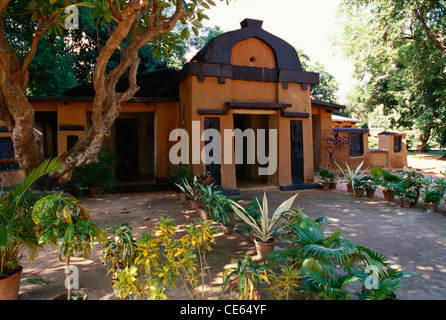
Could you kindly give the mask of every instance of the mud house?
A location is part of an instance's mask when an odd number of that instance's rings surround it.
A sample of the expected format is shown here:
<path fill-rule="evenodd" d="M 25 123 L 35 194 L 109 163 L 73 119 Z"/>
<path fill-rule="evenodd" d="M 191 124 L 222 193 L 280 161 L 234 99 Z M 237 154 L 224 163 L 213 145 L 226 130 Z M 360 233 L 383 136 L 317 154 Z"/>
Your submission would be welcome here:
<path fill-rule="evenodd" d="M 112 136 L 105 141 L 104 147 L 127 159 L 130 168 L 117 168 L 118 179 L 125 180 L 156 182 L 165 180 L 171 172 L 172 164 L 169 160 L 169 151 L 178 142 L 169 140 L 170 133 L 179 127 L 192 135 L 193 124 L 199 124 L 200 132 L 212 128 L 222 133 L 226 130 L 253 128 L 255 132 L 269 132 L 272 128 L 276 134 L 272 143 L 276 150 L 277 169 L 271 175 L 258 176 L 258 168 L 265 165 L 257 160 L 252 163 L 235 163 L 235 161 L 210 164 L 187 162 L 193 173 L 200 173 L 206 170 L 211 171 L 219 184 L 229 193 L 236 193 L 244 182 L 253 181 L 277 185 L 286 190 L 298 189 L 314 182 L 314 172 L 324 161 L 324 141 L 327 131 L 333 128 L 332 112 L 342 110 L 344 106 L 311 99 L 310 89 L 319 83 L 319 74 L 303 70 L 296 50 L 289 43 L 262 29 L 262 21 L 245 19 L 238 30 L 226 33 L 212 40 L 180 71 L 167 69 L 138 75 L 138 84 L 141 88 L 133 98 L 122 105 L 122 112 L 112 128 Z M 60 97 L 29 97 L 35 111 L 36 127 L 43 139 L 43 152 L 46 157 L 58 155 L 74 145 L 90 125 L 91 108 L 94 92 L 92 84 L 73 88 Z M 347 135 L 362 153 L 348 153 L 343 156 L 346 161 L 359 161 L 361 157 L 371 160 L 379 153 L 379 164 L 385 166 L 403 166 L 405 161 L 391 161 L 394 150 L 393 133 L 384 134 L 387 140 L 382 143 L 382 151 L 374 153 L 367 149 L 367 129 L 359 129 L 352 125 L 338 128 Z M 14 159 L 13 147 L 5 129 L 2 133 L 2 158 Z M 245 153 L 250 141 L 246 141 L 243 149 L 221 147 L 221 157 L 228 159 L 240 156 L 237 152 Z M 6 171 L 14 172 L 19 171 L 18 167 L 3 159 Z M 400 153 L 404 150 L 405 138 L 399 139 Z M 222 135 L 221 146 L 233 143 L 227 139 Z M 117 87 L 127 87 L 127 79 L 123 78 Z M 200 151 L 210 141 L 199 141 Z"/>

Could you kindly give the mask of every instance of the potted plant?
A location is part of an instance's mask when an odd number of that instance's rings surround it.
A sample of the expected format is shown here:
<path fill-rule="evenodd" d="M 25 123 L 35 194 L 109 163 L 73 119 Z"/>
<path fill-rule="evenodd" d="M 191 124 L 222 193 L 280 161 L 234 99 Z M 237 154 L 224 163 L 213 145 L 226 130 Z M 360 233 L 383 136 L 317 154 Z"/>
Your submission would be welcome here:
<path fill-rule="evenodd" d="M 373 197 L 375 193 L 377 184 L 377 180 L 372 176 L 371 175 L 367 175 L 362 178 L 363 180 L 364 188 L 366 192 L 367 197 Z"/>
<path fill-rule="evenodd" d="M 335 184 L 335 178 L 336 172 L 334 171 L 331 172 L 326 168 L 322 166 L 319 166 L 319 171 L 317 174 L 317 176 L 321 179 L 323 188 L 324 190 L 328 190 L 332 188 L 333 184 L 334 182 Z"/>
<path fill-rule="evenodd" d="M 243 254 L 237 259 L 232 259 L 236 264 L 236 266 L 224 270 L 222 274 L 223 283 L 222 290 L 222 295 L 228 285 L 233 285 L 229 292 L 238 291 L 238 300 L 260 300 L 260 296 L 256 287 L 260 284 L 265 283 L 263 284 L 269 283 L 268 276 L 268 269 L 263 265 L 257 264 L 248 254 Z"/>
<path fill-rule="evenodd" d="M 383 192 L 385 200 L 390 202 L 394 200 L 395 194 L 396 189 L 398 184 L 401 182 L 402 178 L 399 176 L 391 173 L 387 170 L 378 167 L 374 167 L 370 172 L 370 175 L 376 179 L 376 183 L 380 186 L 384 188 Z"/>
<path fill-rule="evenodd" d="M 190 172 L 188 168 L 188 167 L 181 165 L 176 165 L 172 167 L 172 172 L 170 176 L 169 174 L 168 180 L 169 178 L 169 182 L 177 186 L 182 184 L 182 180 L 185 179 L 190 179 Z M 187 194 L 184 192 L 184 188 L 179 188 L 181 192 L 180 193 L 180 197 L 183 203 L 187 202 L 188 198 Z"/>
<path fill-rule="evenodd" d="M 423 191 L 423 199 L 427 213 L 433 213 L 437 212 L 437 210 L 438 206 L 441 201 L 442 197 L 442 193 L 437 189 L 432 189 L 428 190 Z"/>
<path fill-rule="evenodd" d="M 200 205 L 200 201 L 199 203 L 201 189 L 196 176 L 195 175 L 193 179 L 194 180 L 190 181 L 186 178 L 182 178 L 182 184 L 177 184 L 177 185 L 189 198 L 189 199 L 192 209 L 198 209 Z"/>
<path fill-rule="evenodd" d="M 62 192 L 60 193 L 48 195 L 38 200 L 32 210 L 32 218 L 34 222 L 38 227 L 37 234 L 39 240 L 39 244 L 51 244 L 58 247 L 60 262 L 65 256 L 66 264 L 66 279 L 67 293 L 56 298 L 61 299 L 72 300 L 73 289 L 70 278 L 70 258 L 79 252 L 81 257 L 88 258 L 94 245 L 94 241 L 98 240 L 101 244 L 108 240 L 105 232 L 90 220 L 90 212 L 83 207 L 77 199 L 67 196 Z"/>
<path fill-rule="evenodd" d="M 405 208 L 408 208 L 414 205 L 415 201 L 418 198 L 417 193 L 411 185 L 411 182 L 406 180 L 401 180 L 395 187 L 395 192 L 398 196 L 401 202 L 401 206 Z"/>
<path fill-rule="evenodd" d="M 425 206 L 427 213 L 435 213 L 442 198 L 445 192 L 445 180 L 442 178 L 429 176 L 423 179 L 424 190 L 422 196 Z"/>
<path fill-rule="evenodd" d="M 104 188 L 104 187 L 113 188 L 115 184 L 116 178 L 114 171 L 116 165 L 120 159 L 109 151 L 105 149 L 102 149 L 98 156 L 98 162 L 94 163 L 90 163 L 83 166 L 77 167 L 72 171 L 70 182 L 75 188 L 88 189 L 92 197 L 100 197 Z"/>
<path fill-rule="evenodd" d="M 229 200 L 232 207 L 237 216 L 241 218 L 244 222 L 250 226 L 255 234 L 256 238 L 254 241 L 258 256 L 262 259 L 269 253 L 273 251 L 275 246 L 276 240 L 273 236 L 278 227 L 278 223 L 283 214 L 289 211 L 297 195 L 297 194 L 282 203 L 274 212 L 270 219 L 268 212 L 268 204 L 266 194 L 264 192 L 263 203 L 259 208 L 261 214 L 259 219 L 255 219 L 250 215 L 247 212 L 241 205 L 231 200 Z"/>
<path fill-rule="evenodd" d="M 63 163 L 57 158 L 44 161 L 38 168 L 33 170 L 22 180 L 18 184 L 14 184 L 6 194 L 2 194 L 0 201 L 0 300 L 16 300 L 18 296 L 22 269 L 20 262 L 26 251 L 30 260 L 33 260 L 36 256 L 40 246 L 36 234 L 36 226 L 32 219 L 31 212 L 32 206 L 42 195 L 30 192 L 30 188 L 33 183 L 41 177 L 52 172 L 63 169 Z"/>
<path fill-rule="evenodd" d="M 424 180 L 425 179 L 423 175 L 422 174 L 412 170 L 410 171 L 405 171 L 398 174 L 408 185 L 408 189 L 409 188 L 416 193 L 416 196 L 413 201 L 414 201 L 413 205 L 416 205 L 421 193 L 421 190 L 423 186 Z"/>
<path fill-rule="evenodd" d="M 347 184 L 347 188 L 348 192 L 353 192 L 354 190 L 354 179 L 357 178 L 359 179 L 363 177 L 366 173 L 366 169 L 361 171 L 364 162 L 360 162 L 362 163 L 355 168 L 357 169 L 351 169 L 347 162 L 345 162 L 346 168 L 346 170 L 342 169 L 342 168 L 337 162 L 336 164 L 340 171 L 338 182 L 344 182 Z"/>
<path fill-rule="evenodd" d="M 364 176 L 363 178 L 359 178 L 355 177 L 353 180 L 354 192 L 356 197 L 363 197 L 364 195 L 366 185 L 365 183 Z"/>

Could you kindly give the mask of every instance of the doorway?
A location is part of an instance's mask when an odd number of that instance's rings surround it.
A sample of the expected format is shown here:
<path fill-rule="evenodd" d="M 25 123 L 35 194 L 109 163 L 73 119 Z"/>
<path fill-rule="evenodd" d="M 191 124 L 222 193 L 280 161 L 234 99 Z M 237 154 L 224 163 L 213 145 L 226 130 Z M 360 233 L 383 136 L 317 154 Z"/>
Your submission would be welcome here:
<path fill-rule="evenodd" d="M 243 134 L 243 143 L 241 148 L 237 148 L 237 142 L 234 137 L 234 154 L 236 161 L 235 165 L 236 175 L 237 187 L 242 189 L 267 184 L 268 182 L 268 176 L 263 175 L 259 175 L 259 169 L 261 166 L 256 155 L 257 155 L 257 149 L 258 129 L 265 129 L 266 135 L 266 142 L 268 141 L 269 115 L 247 114 L 234 114 L 234 130 L 240 129 Z M 266 153 L 269 154 L 268 143 L 266 143 Z"/>
<path fill-rule="evenodd" d="M 125 180 L 134 179 L 138 177 L 140 173 L 139 166 L 139 123 L 138 119 L 116 119 L 115 124 L 115 132 L 116 154 L 118 158 L 118 161 L 116 165 L 116 175 L 119 180 Z"/>

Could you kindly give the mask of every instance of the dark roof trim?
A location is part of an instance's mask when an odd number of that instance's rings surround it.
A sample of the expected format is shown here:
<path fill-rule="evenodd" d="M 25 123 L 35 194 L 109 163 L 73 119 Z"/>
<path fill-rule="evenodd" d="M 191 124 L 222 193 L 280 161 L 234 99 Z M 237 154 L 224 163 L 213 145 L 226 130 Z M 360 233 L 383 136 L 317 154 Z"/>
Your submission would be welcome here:
<path fill-rule="evenodd" d="M 384 131 L 378 134 L 379 135 L 404 135 L 407 133 L 405 132 L 389 131 Z"/>
<path fill-rule="evenodd" d="M 188 76 L 196 76 L 205 77 L 207 76 L 228 78 L 236 80 L 246 80 L 268 82 L 283 82 L 300 83 L 314 85 L 319 84 L 319 73 L 299 71 L 274 69 L 257 67 L 240 66 L 227 64 L 221 64 L 198 62 L 188 62 L 181 72 L 184 78 Z"/>
<path fill-rule="evenodd" d="M 319 100 L 315 99 L 311 99 L 311 102 L 312 106 L 320 108 L 334 111 L 335 110 L 339 110 L 347 108 L 343 105 L 341 105 L 333 103 L 326 102 Z"/>
<path fill-rule="evenodd" d="M 333 130 L 336 131 L 352 133 L 368 133 L 369 131 L 369 129 L 362 128 L 346 127 L 333 127 Z"/>
<path fill-rule="evenodd" d="M 310 117 L 310 113 L 306 112 L 300 112 L 286 111 L 282 111 L 281 116 L 285 118 L 308 118 Z"/>
<path fill-rule="evenodd" d="M 226 102 L 225 105 L 228 109 L 243 109 L 264 110 L 281 110 L 283 109 L 292 107 L 292 105 L 291 104 L 281 103 L 272 103 L 252 102 Z"/>
<path fill-rule="evenodd" d="M 28 99 L 29 102 L 62 102 L 66 104 L 72 102 L 93 102 L 94 97 L 70 96 L 57 97 L 55 96 L 29 96 Z M 152 103 L 173 102 L 178 102 L 178 99 L 174 97 L 160 98 L 162 97 L 134 97 L 126 102 L 135 103 Z"/>

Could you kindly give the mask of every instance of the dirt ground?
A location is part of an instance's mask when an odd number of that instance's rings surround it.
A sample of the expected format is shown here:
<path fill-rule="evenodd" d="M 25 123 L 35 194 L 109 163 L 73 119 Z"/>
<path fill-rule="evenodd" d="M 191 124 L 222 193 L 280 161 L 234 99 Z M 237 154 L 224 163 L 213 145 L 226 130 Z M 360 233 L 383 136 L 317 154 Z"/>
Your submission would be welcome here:
<path fill-rule="evenodd" d="M 381 191 L 377 191 L 374 198 L 358 198 L 346 191 L 345 185 L 338 183 L 337 189 L 328 191 L 317 189 L 299 191 L 293 207 L 301 207 L 306 214 L 314 218 L 325 216 L 331 221 L 328 230 L 343 229 L 345 237 L 381 253 L 388 258 L 392 265 L 414 274 L 405 286 L 398 291 L 398 298 L 404 300 L 446 299 L 446 206 L 443 201 L 436 214 L 427 214 L 421 201 L 416 207 L 406 209 L 399 206 L 397 200 L 392 203 L 384 201 Z M 182 203 L 178 195 L 171 191 L 119 194 L 107 194 L 98 199 L 87 197 L 82 198 L 82 204 L 91 211 L 92 220 L 101 227 L 115 227 L 126 221 L 133 229 L 134 236 L 138 237 L 142 232 L 149 232 L 162 217 L 170 217 L 178 225 L 190 224 L 199 214 L 188 205 Z M 52 299 L 65 291 L 64 282 L 64 263 L 59 261 L 57 249 L 47 248 L 40 251 L 38 258 L 34 262 L 24 263 L 19 300 Z M 254 244 L 250 242 L 240 221 L 232 235 L 225 235 L 220 232 L 215 236 L 216 244 L 212 245 L 213 249 L 207 256 L 212 277 L 211 288 L 206 288 L 206 299 L 218 299 L 221 291 L 221 276 L 223 269 L 231 266 L 232 260 L 244 252 L 257 259 Z M 78 267 L 80 287 L 86 289 L 90 300 L 115 300 L 106 266 L 102 263 L 102 247 L 96 246 L 89 259 L 74 258 L 71 263 Z M 267 194 L 270 208 L 274 208 L 295 193 L 270 190 Z M 183 288 L 179 287 L 166 292 L 170 300 L 186 300 L 191 299 Z M 263 192 L 250 191 L 243 194 L 245 204 L 256 197 L 262 197 Z M 39 278 L 48 281 L 47 285 L 29 283 L 29 279 Z M 220 225 L 213 222 L 213 226 L 220 231 Z M 279 240 L 277 246 L 284 247 L 284 243 Z M 224 299 L 232 299 L 227 293 Z"/>

